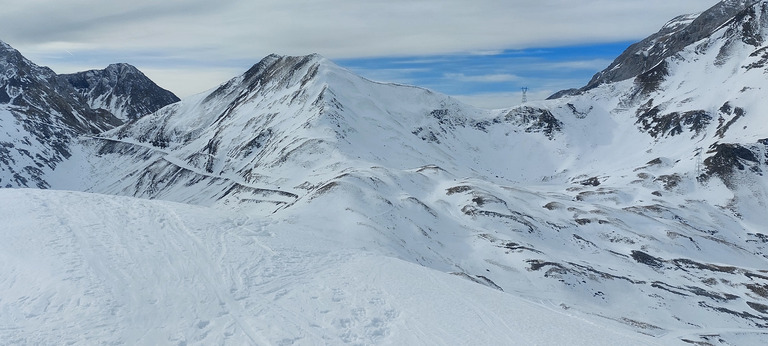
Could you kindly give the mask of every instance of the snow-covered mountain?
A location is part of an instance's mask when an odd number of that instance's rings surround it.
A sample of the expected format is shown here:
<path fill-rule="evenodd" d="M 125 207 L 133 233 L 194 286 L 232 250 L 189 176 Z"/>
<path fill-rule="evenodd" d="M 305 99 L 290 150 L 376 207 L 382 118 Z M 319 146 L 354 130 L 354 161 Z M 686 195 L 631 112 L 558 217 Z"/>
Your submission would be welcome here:
<path fill-rule="evenodd" d="M 755 0 L 726 0 L 720 2 L 711 8 L 701 13 L 687 14 L 676 17 L 663 26 L 660 31 L 630 46 L 605 69 L 599 72 L 583 87 L 564 90 L 552 95 L 549 99 L 554 99 L 569 95 L 578 94 L 603 84 L 614 83 L 634 78 L 641 74 L 649 71 L 665 60 L 678 54 L 689 46 L 703 39 L 708 38 L 725 25 L 735 20 L 737 16 L 744 16 L 744 10 L 759 2 Z"/>
<path fill-rule="evenodd" d="M 157 85 L 134 66 L 122 63 L 108 65 L 104 70 L 93 70 L 71 74 L 61 75 L 85 97 L 90 107 L 94 109 L 105 109 L 125 122 L 154 112 L 165 106 L 180 101 L 178 97 L 171 92 L 162 88 Z"/>
<path fill-rule="evenodd" d="M 501 151 L 511 152 L 517 141 L 547 142 L 559 124 L 548 112 L 528 109 L 491 113 L 471 108 L 448 97 L 421 88 L 372 82 L 350 73 L 317 54 L 304 57 L 269 56 L 242 75 L 211 91 L 178 103 L 89 141 L 98 145 L 99 156 L 112 155 L 109 159 L 114 165 L 105 170 L 123 173 L 91 189 L 95 191 L 174 200 L 191 203 L 236 202 L 242 199 L 261 201 L 278 206 L 286 206 L 316 190 L 347 170 L 368 169 L 372 164 L 402 170 L 429 165 L 440 165 L 462 174 L 488 174 L 493 171 L 508 174 L 525 172 L 502 162 L 498 156 Z M 519 137 L 495 141 L 493 145 L 502 147 L 486 150 L 480 140 L 492 124 L 515 124 L 509 130 L 532 132 Z M 98 181 L 102 174 L 98 172 L 92 181 Z M 189 189 L 188 185 L 197 185 L 201 189 Z"/>
<path fill-rule="evenodd" d="M 70 144 L 76 136 L 86 133 L 97 133 L 121 124 L 121 121 L 108 112 L 91 109 L 73 88 L 48 68 L 38 66 L 26 59 L 17 51 L 5 43 L 0 41 L 0 135 L 0 187 L 50 187 L 44 176 L 54 169 L 56 165 L 70 157 L 71 153 Z"/>
<path fill-rule="evenodd" d="M 477 109 L 419 87 L 374 82 L 358 76 L 317 55 L 294 57 L 271 55 L 223 85 L 106 132 L 82 137 L 70 157 L 45 176 L 53 188 L 126 196 L 37 194 L 13 195 L 29 210 L 46 209 L 45 200 L 74 199 L 83 204 L 126 210 L 130 217 L 118 225 L 102 224 L 100 216 L 81 222 L 78 217 L 51 220 L 78 230 L 93 226 L 115 247 L 132 254 L 147 237 L 169 237 L 146 241 L 152 246 L 130 258 L 154 258 L 171 244 L 176 253 L 217 260 L 196 262 L 202 273 L 190 268 L 188 284 L 213 283 L 171 302 L 173 312 L 187 311 L 186 299 L 220 304 L 225 319 L 208 318 L 214 308 L 152 319 L 151 326 L 178 323 L 203 326 L 169 338 L 165 329 L 158 333 L 169 342 L 208 342 L 209 333 L 255 343 L 323 342 L 376 343 L 423 342 L 430 338 L 400 338 L 405 335 L 452 334 L 453 327 L 434 332 L 435 325 L 384 333 L 377 326 L 413 321 L 395 318 L 380 308 L 350 310 L 354 317 L 341 318 L 345 309 L 312 302 L 336 298 L 337 289 L 373 303 L 381 293 L 405 307 L 401 294 L 437 295 L 456 283 L 436 272 L 449 273 L 474 283 L 478 290 L 461 288 L 459 295 L 472 297 L 476 313 L 460 317 L 427 309 L 425 315 L 448 322 L 485 320 L 480 333 L 491 343 L 504 343 L 520 329 L 495 323 L 516 319 L 484 304 L 521 309 L 507 298 L 479 303 L 477 296 L 520 297 L 557 312 L 594 323 L 617 333 L 635 332 L 641 343 L 755 344 L 765 339 L 768 325 L 768 211 L 768 126 L 765 120 L 768 19 L 768 1 L 724 1 L 704 13 L 676 18 L 658 33 L 631 48 L 586 87 L 554 99 L 493 111 Z M 64 249 L 50 260 L 62 259 L 108 283 L 140 277 L 136 291 L 102 297 L 137 297 L 114 303 L 133 318 L 152 310 L 137 292 L 160 289 L 135 273 L 103 279 L 110 267 L 74 261 Z M 364 267 L 381 263 L 397 274 L 380 281 Z M 28 315 L 54 322 L 59 316 L 43 307 Z M 142 225 L 129 240 L 113 230 Z M 274 332 L 284 320 L 302 332 Z M 117 341 L 151 342 L 129 332 Z M 149 271 L 173 276 L 183 265 Z M 21 297 L 12 311 L 36 308 Z M 290 298 L 268 309 L 258 300 Z M 172 208 L 174 213 L 143 215 L 157 208 Z M 47 228 L 45 216 L 25 227 Z M 109 266 L 126 267 L 119 252 Z M 179 236 L 181 229 L 195 234 L 192 242 Z M 84 253 L 93 255 L 94 243 L 83 242 Z M 323 288 L 300 288 L 294 280 Z M 238 238 L 257 228 L 256 238 Z M 41 215 L 57 215 L 55 205 Z M 250 255 L 267 267 L 253 266 Z M 58 239 L 65 226 L 49 235 Z M 165 201 L 140 201 L 131 196 Z M 19 284 L 14 292 L 30 288 Z"/>
<path fill-rule="evenodd" d="M 721 29 L 723 25 L 732 25 L 734 21 L 741 21 L 742 17 L 748 15 L 742 11 L 760 2 L 756 0 L 726 0 L 701 13 L 678 16 L 670 21 L 658 32 L 639 42 L 632 45 L 604 70 L 595 75 L 584 89 L 589 89 L 607 83 L 611 83 L 633 78 L 640 74 L 649 70 L 664 60 L 677 54 L 689 46 L 703 39 L 709 38 L 712 34 Z M 749 35 L 758 33 L 746 33 Z"/>
<path fill-rule="evenodd" d="M 645 157 L 651 159 L 660 149 L 663 154 L 679 151 L 674 155 L 675 179 L 694 174 L 698 180 L 705 183 L 716 176 L 734 191 L 748 185 L 750 200 L 763 206 L 766 201 L 763 173 L 765 169 L 767 127 L 760 114 L 766 106 L 762 92 L 765 85 L 765 42 L 768 37 L 768 5 L 763 1 L 753 1 L 746 4 L 736 1 L 725 1 L 700 16 L 720 11 L 726 5 L 743 5 L 742 10 L 737 12 L 710 34 L 677 51 L 632 79 L 597 86 L 581 95 L 550 103 L 548 107 L 565 104 L 578 117 L 587 117 L 595 109 L 630 118 L 638 130 L 654 140 L 641 147 L 647 150 Z M 702 17 L 690 17 L 695 24 Z"/>
<path fill-rule="evenodd" d="M 38 66 L 24 57 L 9 45 L 0 40 L 0 136 L 0 187 L 31 187 L 46 188 L 50 187 L 47 177 L 60 163 L 67 160 L 77 148 L 71 147 L 76 137 L 86 134 L 97 134 L 122 124 L 125 119 L 147 114 L 177 100 L 172 94 L 159 88 L 133 67 L 124 64 L 112 65 L 103 71 L 92 71 L 71 75 L 58 75 L 48 68 Z"/>
<path fill-rule="evenodd" d="M 729 341 L 735 330 L 752 331 L 768 326 L 768 274 L 765 269 L 766 181 L 764 177 L 766 125 L 759 113 L 768 108 L 760 94 L 764 81 L 761 51 L 765 30 L 765 1 L 745 6 L 711 32 L 632 79 L 602 84 L 575 96 L 496 111 L 479 110 L 421 88 L 368 81 L 319 56 L 291 57 L 269 56 L 242 75 L 213 90 L 165 108 L 152 115 L 85 141 L 88 149 L 79 164 L 94 172 L 80 188 L 95 192 L 170 200 L 209 206 L 241 208 L 260 213 L 273 232 L 309 231 L 355 249 L 364 249 L 458 275 L 499 290 L 623 324 L 629 329 L 657 336 L 679 334 L 684 339 L 706 342 L 714 332 Z"/>

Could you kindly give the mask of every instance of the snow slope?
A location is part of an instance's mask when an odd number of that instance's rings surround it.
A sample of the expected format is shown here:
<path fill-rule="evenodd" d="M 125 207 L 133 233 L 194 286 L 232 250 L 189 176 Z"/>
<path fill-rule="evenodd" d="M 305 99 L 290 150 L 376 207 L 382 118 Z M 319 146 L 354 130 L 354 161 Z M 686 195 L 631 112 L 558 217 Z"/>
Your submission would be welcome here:
<path fill-rule="evenodd" d="M 315 239 L 312 232 L 272 232 L 272 224 L 241 214 L 168 202 L 60 191 L 2 189 L 0 193 L 0 219 L 6 220 L 0 234 L 0 341 L 12 344 L 271 344 L 421 344 L 444 345 L 467 344 L 559 344 L 582 345 L 609 344 L 654 344 L 654 340 L 588 316 L 565 312 L 478 285 L 461 278 L 376 253 L 352 249 L 328 239 Z"/>

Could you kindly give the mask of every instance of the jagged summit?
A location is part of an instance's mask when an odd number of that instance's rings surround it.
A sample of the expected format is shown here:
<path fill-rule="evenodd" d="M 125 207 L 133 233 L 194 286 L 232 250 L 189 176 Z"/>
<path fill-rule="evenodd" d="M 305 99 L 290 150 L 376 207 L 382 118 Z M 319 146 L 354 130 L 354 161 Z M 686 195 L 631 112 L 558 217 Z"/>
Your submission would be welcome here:
<path fill-rule="evenodd" d="M 106 70 L 127 70 L 133 73 L 140 72 L 136 67 L 127 63 L 112 63 L 107 66 Z"/>
<path fill-rule="evenodd" d="M 290 86 L 299 81 L 303 86 L 318 74 L 317 73 L 321 68 L 326 69 L 342 69 L 329 60 L 316 53 L 303 56 L 286 56 L 274 54 L 270 54 L 255 64 L 240 76 L 234 78 L 220 86 L 219 88 L 208 96 L 208 99 L 217 97 L 229 90 L 233 88 L 243 88 L 246 90 L 251 90 L 268 85 L 283 88 Z"/>
<path fill-rule="evenodd" d="M 7 43 L 1 40 L 0 41 L 0 54 L 5 55 L 9 53 L 11 53 L 21 55 L 17 50 Z"/>
<path fill-rule="evenodd" d="M 50 69 L 46 67 L 42 67 L 35 64 L 27 59 L 16 49 L 4 42 L 0 41 L 0 73 L 0 80 L 5 81 L 19 76 L 19 74 L 24 75 L 30 75 L 30 74 L 48 77 L 55 75 L 55 73 Z"/>
<path fill-rule="evenodd" d="M 596 74 L 583 89 L 587 90 L 606 83 L 616 82 L 632 78 L 651 69 L 665 59 L 678 53 L 686 47 L 698 41 L 711 35 L 722 26 L 731 21 L 734 17 L 765 1 L 745 0 L 727 0 L 719 3 L 707 10 L 699 14 L 680 16 L 667 23 L 660 31 L 639 42 L 632 45 L 619 56 L 604 70 Z"/>
<path fill-rule="evenodd" d="M 167 105 L 180 101 L 178 97 L 171 92 L 162 88 L 157 85 L 134 66 L 124 63 L 118 63 L 107 66 L 104 70 L 93 70 L 60 76 L 79 91 L 93 109 L 105 109 L 124 121 L 135 119 L 154 112 Z"/>
<path fill-rule="evenodd" d="M 285 55 L 271 54 L 265 57 L 246 71 L 243 75 L 246 80 L 250 80 L 258 76 L 271 75 L 293 75 L 298 71 L 310 66 L 317 67 L 321 65 L 328 67 L 339 67 L 329 60 L 318 54 L 313 54 L 298 56 L 289 56 Z M 274 78 L 258 78 L 269 80 Z"/>
<path fill-rule="evenodd" d="M 24 57 L 19 51 L 4 43 L 0 56 L 0 104 L 8 104 L 9 110 L 18 114 L 23 114 L 27 117 L 43 123 L 47 126 L 55 126 L 48 118 L 52 117 L 61 122 L 60 126 L 73 133 L 95 133 L 112 128 L 121 122 L 106 112 L 94 110 L 84 104 L 83 100 L 68 83 L 62 81 L 50 68 L 38 66 Z"/>

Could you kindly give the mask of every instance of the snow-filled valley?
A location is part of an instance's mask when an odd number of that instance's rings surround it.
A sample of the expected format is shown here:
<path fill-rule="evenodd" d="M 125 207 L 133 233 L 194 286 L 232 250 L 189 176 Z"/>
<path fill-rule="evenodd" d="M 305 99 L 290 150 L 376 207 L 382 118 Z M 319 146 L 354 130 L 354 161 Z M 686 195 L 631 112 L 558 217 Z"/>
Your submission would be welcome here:
<path fill-rule="evenodd" d="M 587 87 L 563 92 L 560 97 L 497 110 L 478 109 L 424 88 L 366 80 L 320 56 L 268 56 L 241 75 L 217 87 L 139 117 L 127 113 L 145 107 L 132 102 L 157 87 L 128 65 L 66 77 L 32 64 L 7 45 L 0 99 L 0 146 L 0 184 L 5 187 L 38 187 L 52 190 L 0 189 L 0 343 L 23 344 L 708 344 L 753 345 L 768 338 L 768 132 L 765 119 L 768 24 L 768 1 L 724 1 L 704 13 L 676 18 L 655 35 L 633 46 Z M 125 74 L 138 92 L 114 92 Z M 645 67 L 628 66 L 641 56 Z"/>

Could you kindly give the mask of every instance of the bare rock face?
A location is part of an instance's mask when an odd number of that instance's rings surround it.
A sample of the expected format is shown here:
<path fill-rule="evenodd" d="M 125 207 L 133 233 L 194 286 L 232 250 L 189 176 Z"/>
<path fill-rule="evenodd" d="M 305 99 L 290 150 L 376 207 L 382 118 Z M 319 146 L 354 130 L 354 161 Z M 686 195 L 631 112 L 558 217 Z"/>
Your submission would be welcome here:
<path fill-rule="evenodd" d="M 85 133 L 95 133 L 110 129 L 122 123 L 107 112 L 92 109 L 85 103 L 83 98 L 67 83 L 61 80 L 53 71 L 46 67 L 40 67 L 25 58 L 16 50 L 4 43 L 0 42 L 0 104 L 6 104 L 13 111 L 26 114 L 33 117 L 44 117 L 52 114 L 69 130 Z"/>
<path fill-rule="evenodd" d="M 107 110 L 123 121 L 135 119 L 154 112 L 165 106 L 180 101 L 178 97 L 171 92 L 160 87 L 147 77 L 135 67 L 128 64 L 110 64 L 105 70 L 93 70 L 71 74 L 60 75 L 85 98 L 91 108 Z"/>

